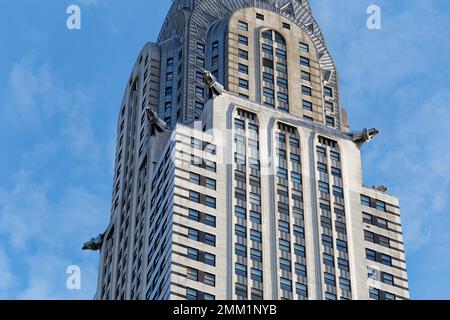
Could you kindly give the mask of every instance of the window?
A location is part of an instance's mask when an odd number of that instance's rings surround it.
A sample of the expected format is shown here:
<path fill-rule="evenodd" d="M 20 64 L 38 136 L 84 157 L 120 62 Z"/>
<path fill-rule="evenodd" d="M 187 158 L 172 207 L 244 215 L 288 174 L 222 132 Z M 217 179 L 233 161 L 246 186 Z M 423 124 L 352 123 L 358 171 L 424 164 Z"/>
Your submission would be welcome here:
<path fill-rule="evenodd" d="M 392 258 L 390 256 L 383 254 L 381 254 L 380 258 L 380 262 L 384 265 L 388 266 L 392 266 Z"/>
<path fill-rule="evenodd" d="M 187 271 L 187 278 L 194 281 L 198 281 L 198 270 L 190 268 L 188 268 Z"/>
<path fill-rule="evenodd" d="M 340 258 L 338 258 L 338 268 L 343 271 L 348 272 L 349 272 L 349 262 L 347 260 Z"/>
<path fill-rule="evenodd" d="M 333 186 L 333 195 L 338 198 L 344 198 L 343 190 L 342 188 L 337 186 Z"/>
<path fill-rule="evenodd" d="M 317 147 L 317 155 L 320 157 L 327 157 L 326 149 L 322 147 Z"/>
<path fill-rule="evenodd" d="M 187 288 L 186 291 L 186 299 L 189 300 L 198 300 L 198 296 L 199 294 L 197 290 L 189 288 Z"/>
<path fill-rule="evenodd" d="M 248 51 L 247 51 L 240 49 L 239 50 L 239 57 L 245 60 L 248 60 Z"/>
<path fill-rule="evenodd" d="M 385 247 L 390 248 L 390 239 L 384 236 L 378 235 L 378 244 L 379 244 Z"/>
<path fill-rule="evenodd" d="M 207 214 L 205 216 L 205 224 L 207 225 L 215 228 L 216 226 L 216 218 L 214 216 Z"/>
<path fill-rule="evenodd" d="M 394 294 L 386 292 L 384 292 L 384 300 L 396 300 L 396 296 Z"/>
<path fill-rule="evenodd" d="M 300 164 L 301 160 L 300 162 L 300 156 L 298 154 L 294 154 L 292 153 L 291 152 L 290 157 L 291 162 L 298 164 Z"/>
<path fill-rule="evenodd" d="M 378 274 L 377 270 L 376 270 L 372 268 L 368 268 L 368 279 L 370 279 L 377 280 L 378 278 L 377 274 Z"/>
<path fill-rule="evenodd" d="M 236 283 L 235 286 L 235 292 L 237 296 L 247 298 L 247 286 L 239 283 Z"/>
<path fill-rule="evenodd" d="M 275 96 L 274 93 L 273 89 L 272 89 L 265 87 L 263 89 L 263 93 L 265 97 L 270 99 L 274 99 Z"/>
<path fill-rule="evenodd" d="M 283 233 L 289 234 L 290 232 L 290 228 L 289 223 L 288 223 L 284 221 L 279 220 L 278 224 L 279 228 L 279 231 Z"/>
<path fill-rule="evenodd" d="M 277 85 L 284 88 L 287 88 L 287 83 L 288 85 L 287 79 L 281 78 L 277 78 Z M 286 102 L 287 100 L 287 95 L 286 97 Z"/>
<path fill-rule="evenodd" d="M 372 250 L 368 249 L 366 249 L 366 259 L 371 261 L 375 261 L 375 262 L 377 261 L 376 256 L 376 252 Z"/>
<path fill-rule="evenodd" d="M 324 277 L 325 283 L 331 286 L 335 286 L 336 285 L 335 276 L 332 274 L 328 273 L 324 273 Z"/>
<path fill-rule="evenodd" d="M 291 27 L 290 24 L 286 23 L 283 23 L 282 26 L 284 28 L 290 30 Z"/>
<path fill-rule="evenodd" d="M 370 207 L 371 205 L 371 201 L 370 197 L 363 195 L 361 195 L 361 203 L 366 206 Z"/>
<path fill-rule="evenodd" d="M 277 176 L 282 179 L 287 179 L 287 170 L 282 168 L 278 168 L 278 172 Z"/>
<path fill-rule="evenodd" d="M 260 224 L 261 224 L 261 214 L 258 212 L 254 211 L 250 211 L 250 220 L 255 223 Z"/>
<path fill-rule="evenodd" d="M 258 269 L 252 268 L 251 269 L 251 279 L 255 281 L 263 282 L 263 280 L 262 271 Z"/>
<path fill-rule="evenodd" d="M 254 230 L 250 230 L 250 239 L 253 241 L 260 243 L 262 242 L 262 237 L 261 232 Z"/>
<path fill-rule="evenodd" d="M 289 260 L 282 258 L 280 258 L 280 269 L 290 272 L 291 272 L 291 262 Z"/>
<path fill-rule="evenodd" d="M 235 209 L 235 213 L 237 217 L 242 219 L 245 220 L 246 220 L 246 209 L 242 207 L 236 206 Z"/>
<path fill-rule="evenodd" d="M 336 242 L 336 246 L 338 251 L 346 252 L 348 251 L 347 244 L 345 241 L 337 239 Z"/>
<path fill-rule="evenodd" d="M 243 79 L 240 78 L 239 81 L 239 87 L 247 90 L 249 89 L 249 82 L 247 80 Z"/>
<path fill-rule="evenodd" d="M 332 248 L 333 248 L 333 240 L 330 236 L 324 235 L 322 235 L 322 244 L 327 247 Z"/>
<path fill-rule="evenodd" d="M 214 208 L 215 210 L 216 206 L 216 200 L 215 198 L 210 196 L 206 196 L 205 198 L 205 202 L 206 206 L 211 207 L 209 208 Z"/>
<path fill-rule="evenodd" d="M 310 59 L 302 56 L 300 58 L 300 64 L 303 66 L 310 67 Z"/>
<path fill-rule="evenodd" d="M 251 204 L 253 204 L 257 206 L 260 206 L 261 204 L 261 196 L 253 193 L 250 193 L 249 199 Z"/>
<path fill-rule="evenodd" d="M 238 24 L 238 28 L 245 31 L 248 31 L 248 24 L 242 21 L 239 21 Z"/>
<path fill-rule="evenodd" d="M 215 236 L 211 234 L 205 233 L 204 238 L 204 243 L 211 246 L 215 246 L 216 244 L 216 238 Z"/>
<path fill-rule="evenodd" d="M 332 175 L 336 177 L 340 177 L 342 176 L 341 171 L 340 169 L 333 167 L 332 166 L 331 171 Z"/>
<path fill-rule="evenodd" d="M 309 82 L 311 81 L 311 74 L 307 72 L 302 70 L 301 73 L 301 79 Z"/>
<path fill-rule="evenodd" d="M 325 110 L 329 111 L 330 112 L 334 112 L 334 108 L 333 103 L 329 102 L 325 102 Z"/>
<path fill-rule="evenodd" d="M 274 76 L 271 74 L 264 72 L 263 73 L 263 79 L 264 81 L 269 83 L 272 84 L 274 83 Z"/>
<path fill-rule="evenodd" d="M 201 71 L 197 71 L 196 74 L 196 81 L 201 82 L 205 81 L 204 80 L 204 76 L 202 72 Z"/>
<path fill-rule="evenodd" d="M 302 245 L 298 244 L 294 244 L 294 252 L 297 256 L 304 257 L 306 256 L 305 249 L 306 248 Z"/>
<path fill-rule="evenodd" d="M 305 234 L 304 236 L 304 228 L 300 226 L 294 225 L 293 228 L 294 234 L 295 236 L 300 238 L 304 238 Z"/>
<path fill-rule="evenodd" d="M 168 72 L 166 75 L 166 82 L 171 82 L 173 79 L 173 74 L 172 72 Z"/>
<path fill-rule="evenodd" d="M 276 48 L 275 53 L 276 51 L 276 56 L 282 59 L 286 59 L 286 51 L 282 49 Z"/>
<path fill-rule="evenodd" d="M 307 270 L 305 265 L 297 263 L 295 263 L 295 273 L 300 276 L 303 277 L 307 277 Z"/>
<path fill-rule="evenodd" d="M 188 238 L 192 240 L 199 241 L 199 231 L 195 229 L 189 228 L 188 231 Z"/>
<path fill-rule="evenodd" d="M 378 200 L 376 200 L 376 209 L 379 211 L 385 212 L 386 210 L 386 203 L 382 201 Z"/>
<path fill-rule="evenodd" d="M 252 288 L 251 293 L 251 300 L 263 300 L 263 293 L 262 291 L 258 289 Z"/>
<path fill-rule="evenodd" d="M 207 253 L 204 253 L 204 263 L 205 263 L 211 266 L 215 266 L 215 255 Z"/>
<path fill-rule="evenodd" d="M 290 243 L 288 241 L 280 239 L 279 242 L 279 249 L 282 251 L 290 253 Z"/>
<path fill-rule="evenodd" d="M 394 285 L 394 278 L 392 274 L 384 273 L 383 271 L 382 276 L 382 282 L 388 284 L 392 286 Z"/>
<path fill-rule="evenodd" d="M 304 43 L 300 42 L 299 45 L 300 50 L 306 53 L 309 53 L 309 45 Z"/>
<path fill-rule="evenodd" d="M 379 227 L 384 229 L 388 229 L 389 227 L 388 221 L 385 219 L 384 219 L 377 217 L 376 220 L 376 225 Z"/>
<path fill-rule="evenodd" d="M 239 72 L 243 73 L 244 74 L 248 74 L 248 70 L 249 70 L 247 65 L 241 64 L 239 64 Z"/>
<path fill-rule="evenodd" d="M 328 172 L 328 168 L 326 164 L 318 162 L 317 167 L 319 172 L 325 173 L 326 175 Z"/>
<path fill-rule="evenodd" d="M 168 58 L 167 61 L 167 67 L 172 67 L 174 63 L 174 59 L 172 58 Z"/>
<path fill-rule="evenodd" d="M 370 287 L 369 289 L 369 293 L 370 299 L 377 300 L 381 299 L 380 298 L 380 293 L 378 289 Z"/>
<path fill-rule="evenodd" d="M 281 278 L 280 281 L 280 285 L 281 289 L 287 291 L 291 292 L 292 290 L 292 281 L 288 279 L 284 278 Z"/>
<path fill-rule="evenodd" d="M 351 291 L 351 287 L 350 280 L 345 278 L 340 277 L 339 280 L 340 287 L 342 290 Z"/>
<path fill-rule="evenodd" d="M 313 111 L 313 104 L 311 102 L 304 100 L 303 99 L 302 106 L 303 104 L 303 109 L 309 111 Z"/>
<path fill-rule="evenodd" d="M 306 285 L 300 283 L 296 283 L 296 293 L 300 296 L 306 297 L 308 296 L 307 287 Z"/>
<path fill-rule="evenodd" d="M 243 245 L 239 244 L 236 243 L 235 248 L 235 253 L 238 257 L 239 256 L 246 258 L 247 256 L 247 247 Z"/>
<path fill-rule="evenodd" d="M 193 202 L 199 203 L 200 201 L 200 194 L 198 192 L 190 191 L 189 196 L 189 200 Z"/>
<path fill-rule="evenodd" d="M 197 66 L 204 67 L 205 67 L 205 59 L 201 57 L 196 57 L 196 62 Z"/>
<path fill-rule="evenodd" d="M 238 42 L 241 44 L 248 46 L 248 37 L 241 35 L 239 35 L 238 38 Z"/>
<path fill-rule="evenodd" d="M 216 190 L 216 180 L 210 178 L 206 178 L 205 182 L 205 186 L 210 189 L 215 190 Z"/>
<path fill-rule="evenodd" d="M 202 42 L 197 42 L 196 48 L 198 52 L 203 53 L 205 53 L 205 44 L 201 43 Z"/>
<path fill-rule="evenodd" d="M 196 101 L 195 102 L 195 110 L 198 112 L 202 112 L 204 108 L 204 104 L 202 102 Z"/>
<path fill-rule="evenodd" d="M 312 96 L 312 89 L 309 87 L 302 85 L 302 94 L 309 96 Z"/>
<path fill-rule="evenodd" d="M 260 20 L 264 21 L 264 15 L 260 14 L 261 13 L 256 13 L 256 17 L 259 21 Z"/>
<path fill-rule="evenodd" d="M 194 221 L 199 222 L 200 220 L 200 212 L 196 210 L 190 209 L 189 210 L 189 219 Z"/>
<path fill-rule="evenodd" d="M 331 266 L 329 267 L 334 267 L 334 257 L 331 255 L 324 253 L 323 256 L 323 261 L 324 265 Z"/>
<path fill-rule="evenodd" d="M 196 86 L 195 90 L 195 94 L 198 98 L 199 97 L 203 98 L 204 96 L 204 88 L 197 86 Z"/>
<path fill-rule="evenodd" d="M 326 97 L 333 97 L 333 92 L 332 88 L 328 87 L 324 87 L 324 93 Z"/>
<path fill-rule="evenodd" d="M 340 161 L 340 154 L 334 151 L 330 151 L 330 158 L 335 161 Z"/>
<path fill-rule="evenodd" d="M 291 136 L 290 137 L 290 145 L 294 147 L 299 148 L 300 146 L 300 142 L 298 138 Z"/>
<path fill-rule="evenodd" d="M 235 274 L 242 277 L 247 277 L 247 268 L 246 266 L 242 264 L 236 263 L 235 266 Z"/>
<path fill-rule="evenodd" d="M 246 227 L 240 225 L 236 225 L 235 228 L 235 235 L 243 238 L 246 238 L 247 234 L 247 230 Z"/>
<path fill-rule="evenodd" d="M 172 87 L 167 87 L 165 91 L 165 93 L 166 97 L 171 96 L 172 96 Z"/>
<path fill-rule="evenodd" d="M 220 42 L 217 41 L 213 42 L 212 47 L 212 49 L 213 51 L 218 49 L 219 47 L 219 43 Z"/>
<path fill-rule="evenodd" d="M 215 275 L 209 273 L 205 273 L 204 276 L 204 283 L 210 286 L 215 287 Z"/>
<path fill-rule="evenodd" d="M 329 292 L 325 292 L 325 300 L 337 300 L 337 298 L 335 294 Z"/>
<path fill-rule="evenodd" d="M 194 173 L 190 173 L 190 182 L 196 184 L 196 185 L 200 185 L 200 179 L 201 179 L 200 175 Z"/>
<path fill-rule="evenodd" d="M 192 248 L 188 248 L 187 253 L 187 257 L 192 260 L 197 261 L 199 260 L 199 251 L 196 249 Z"/>
<path fill-rule="evenodd" d="M 320 192 L 322 192 L 328 194 L 329 194 L 329 186 L 327 182 L 319 181 L 319 188 Z"/>
<path fill-rule="evenodd" d="M 252 248 L 250 251 L 250 255 L 252 260 L 259 262 L 262 262 L 263 258 L 262 260 L 262 251 L 255 249 Z"/>
<path fill-rule="evenodd" d="M 335 127 L 335 121 L 334 117 L 326 116 L 326 125 L 330 127 Z"/>

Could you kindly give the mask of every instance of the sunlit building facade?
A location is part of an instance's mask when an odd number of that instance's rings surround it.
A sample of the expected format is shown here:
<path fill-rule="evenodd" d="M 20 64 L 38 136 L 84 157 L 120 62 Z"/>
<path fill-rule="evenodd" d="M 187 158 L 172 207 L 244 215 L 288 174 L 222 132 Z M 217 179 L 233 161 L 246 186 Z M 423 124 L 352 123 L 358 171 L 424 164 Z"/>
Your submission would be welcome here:
<path fill-rule="evenodd" d="M 130 76 L 119 116 L 111 220 L 102 240 L 97 299 L 187 299 L 194 300 L 233 299 L 346 300 L 350 299 L 399 300 L 410 299 L 398 198 L 388 195 L 385 187 L 367 188 L 362 183 L 361 146 L 378 134 L 377 130 L 350 131 L 346 113 L 340 104 L 337 71 L 307 0 L 174 0 L 157 42 L 147 44 L 140 54 Z M 204 71 L 209 70 L 217 81 L 208 85 Z"/>

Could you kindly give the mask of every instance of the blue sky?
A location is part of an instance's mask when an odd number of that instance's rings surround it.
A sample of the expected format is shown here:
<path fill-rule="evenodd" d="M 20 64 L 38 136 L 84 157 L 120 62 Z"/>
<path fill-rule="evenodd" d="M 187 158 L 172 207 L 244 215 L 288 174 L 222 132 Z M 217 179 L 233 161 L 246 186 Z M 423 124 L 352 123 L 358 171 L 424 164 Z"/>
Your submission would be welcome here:
<path fill-rule="evenodd" d="M 81 243 L 106 229 L 110 210 L 116 120 L 125 85 L 135 59 L 145 43 L 156 38 L 171 1 L 121 0 L 20 0 L 1 2 L 0 18 L 0 151 L 0 299 L 91 299 L 95 293 L 98 253 L 81 253 Z M 366 185 L 386 185 L 401 199 L 412 299 L 450 299 L 450 214 L 447 203 L 450 199 L 450 83 L 448 76 L 450 69 L 450 19 L 450 2 L 443 0 L 311 0 L 312 7 L 340 73 L 342 104 L 349 111 L 351 128 L 377 127 L 384 133 L 364 148 L 364 171 Z M 80 4 L 82 12 L 82 30 L 69 32 L 66 27 L 66 7 L 71 4 Z M 366 28 L 366 9 L 372 3 L 382 8 L 382 30 L 371 31 Z M 80 265 L 82 272 L 82 289 L 75 291 L 66 290 L 66 268 L 70 265 Z"/>

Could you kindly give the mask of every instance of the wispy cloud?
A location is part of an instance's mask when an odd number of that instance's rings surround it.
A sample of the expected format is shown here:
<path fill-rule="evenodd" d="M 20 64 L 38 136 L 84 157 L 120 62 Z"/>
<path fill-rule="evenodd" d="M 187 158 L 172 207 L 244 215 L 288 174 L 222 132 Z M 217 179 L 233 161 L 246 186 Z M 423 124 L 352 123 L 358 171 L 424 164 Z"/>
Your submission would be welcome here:
<path fill-rule="evenodd" d="M 9 184 L 0 181 L 0 267 L 2 271 L 0 278 L 0 297 L 25 299 L 92 298 L 96 283 L 96 272 L 98 259 L 80 251 L 83 242 L 99 233 L 106 227 L 104 219 L 108 211 L 109 200 L 98 194 L 99 184 L 90 188 L 88 183 L 76 183 L 78 177 L 84 177 L 89 181 L 89 172 L 101 167 L 107 160 L 102 151 L 108 149 L 97 142 L 91 124 L 91 100 L 85 90 L 75 85 L 71 87 L 57 76 L 49 64 L 38 63 L 38 56 L 27 56 L 15 64 L 11 70 L 6 94 L 7 100 L 0 105 L 0 112 L 4 116 L 1 121 L 11 127 L 15 127 L 24 135 L 30 135 L 33 145 L 22 154 L 23 162 L 19 171 L 11 174 L 12 178 Z M 67 265 L 76 264 L 82 268 L 82 291 L 68 291 L 65 286 Z"/>

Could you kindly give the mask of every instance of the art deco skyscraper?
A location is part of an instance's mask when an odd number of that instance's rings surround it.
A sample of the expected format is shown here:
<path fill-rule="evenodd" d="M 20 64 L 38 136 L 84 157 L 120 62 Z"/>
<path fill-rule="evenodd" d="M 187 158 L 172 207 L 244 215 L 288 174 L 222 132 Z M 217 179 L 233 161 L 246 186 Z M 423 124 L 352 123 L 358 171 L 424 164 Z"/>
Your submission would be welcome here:
<path fill-rule="evenodd" d="M 387 194 L 385 188 L 368 188 L 363 186 L 360 147 L 379 133 L 375 129 L 350 132 L 346 114 L 340 103 L 336 68 L 307 0 L 174 0 L 157 42 L 147 44 L 139 56 L 130 77 L 119 116 L 115 177 L 110 225 L 104 235 L 85 248 L 102 249 L 96 299 L 409 299 L 409 293 L 398 199 Z"/>

